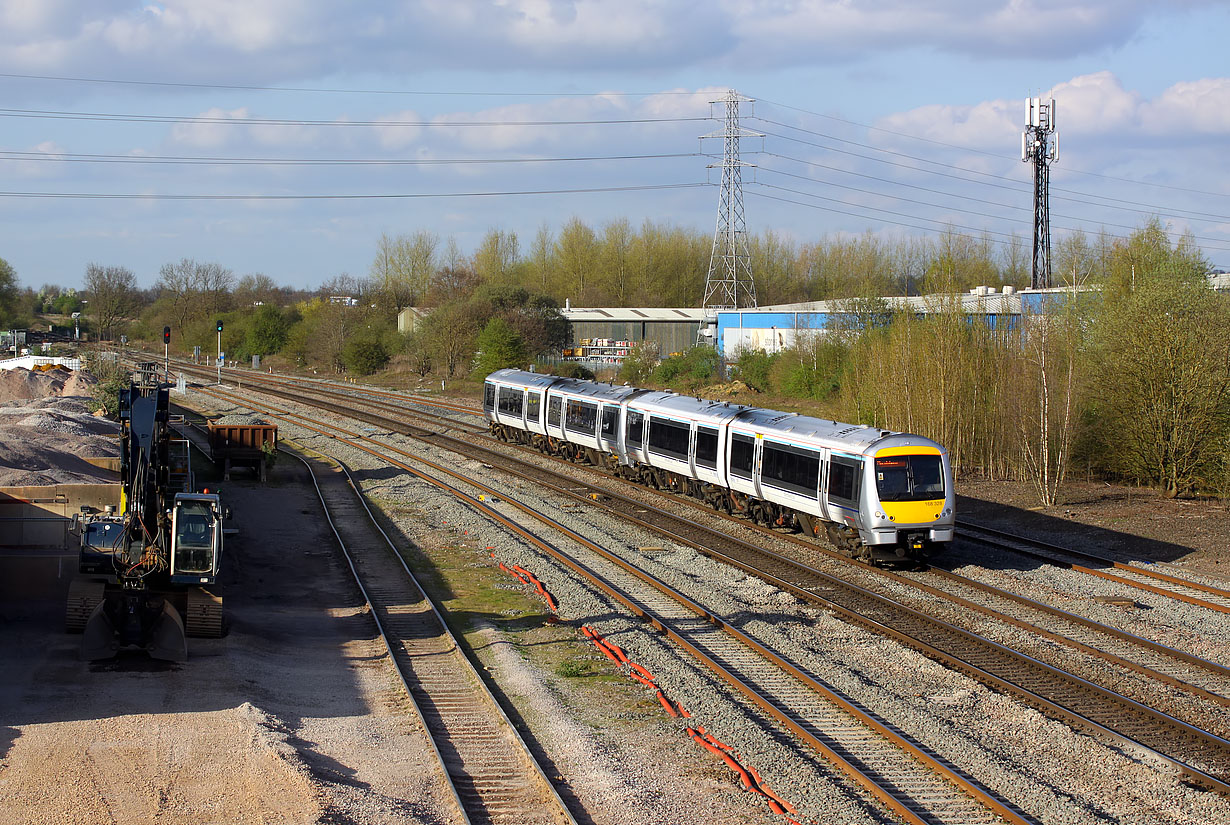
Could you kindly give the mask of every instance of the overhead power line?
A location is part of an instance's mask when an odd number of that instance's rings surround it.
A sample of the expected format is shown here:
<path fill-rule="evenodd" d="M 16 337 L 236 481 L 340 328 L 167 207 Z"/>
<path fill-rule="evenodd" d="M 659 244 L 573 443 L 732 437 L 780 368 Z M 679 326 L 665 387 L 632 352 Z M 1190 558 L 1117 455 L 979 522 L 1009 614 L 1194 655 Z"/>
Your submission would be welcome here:
<path fill-rule="evenodd" d="M 672 159 L 711 156 L 700 152 L 618 155 L 495 158 L 443 158 L 425 159 L 387 158 L 285 158 L 134 155 L 0 151 L 0 160 L 32 162 L 158 164 L 214 165 L 327 166 L 419 166 L 485 164 L 511 164 L 614 161 L 652 159 Z"/>
<path fill-rule="evenodd" d="M 1014 158 L 996 153 L 967 146 L 949 143 L 908 133 L 875 126 L 773 101 L 758 99 L 777 107 L 875 131 L 966 152 L 979 154 L 1004 160 L 1013 160 Z M 1077 169 L 1067 168 L 1067 172 L 1137 185 L 1146 186 L 1203 195 L 1226 197 L 1227 192 L 1217 192 L 1104 174 Z"/>
<path fill-rule="evenodd" d="M 380 200 L 515 196 L 530 195 L 578 194 L 703 188 L 714 185 L 707 182 L 633 185 L 609 187 L 586 187 L 582 188 L 432 193 L 342 194 L 199 194 L 123 193 L 39 192 L 0 191 L 0 197 L 30 199 L 138 200 L 229 201 L 246 201 Z"/>
<path fill-rule="evenodd" d="M 1010 177 L 968 169 L 918 158 L 923 162 L 984 176 L 994 180 L 982 180 L 916 166 L 779 133 L 767 132 L 768 136 L 915 172 L 933 175 L 972 184 L 1025 194 L 1031 192 L 1027 185 Z M 1052 186 L 1051 192 L 1066 192 L 1084 196 L 1079 198 L 1053 194 L 1052 199 L 1110 209 L 1115 209 L 1165 217 L 1192 218 L 1215 220 L 1230 220 L 1230 217 L 1201 211 L 1175 208 L 1168 209 L 1134 201 L 1089 193 L 1084 193 Z M 905 187 L 918 188 L 934 192 L 939 191 L 901 181 L 885 179 L 835 167 L 824 167 L 849 174 L 867 177 Z M 954 193 L 939 192 L 954 197 L 970 197 Z M 842 142 L 865 146 L 852 141 Z M 865 147 L 878 151 L 873 147 Z"/>
<path fill-rule="evenodd" d="M 576 91 L 529 92 L 525 91 L 469 91 L 447 90 L 351 88 L 341 87 L 303 87 L 157 81 L 110 78 L 100 78 L 12 73 L 0 73 L 0 78 L 77 83 L 82 84 L 191 89 L 332 94 L 447 97 L 458 96 L 481 97 L 642 97 L 665 96 L 694 96 L 698 92 L 692 91 L 627 92 L 611 91 L 580 92 Z"/>
<path fill-rule="evenodd" d="M 218 117 L 214 116 L 175 116 L 20 109 L 0 108 L 0 117 L 89 121 L 146 123 L 179 123 L 221 125 L 300 126 L 339 127 L 400 127 L 433 128 L 572 126 L 661 123 L 708 121 L 708 117 L 625 118 L 556 120 L 483 120 L 437 121 L 433 120 L 411 121 L 388 120 L 364 121 Z"/>
<path fill-rule="evenodd" d="M 989 215 L 985 212 L 961 207 L 908 198 L 881 191 L 846 185 L 827 180 L 787 172 L 761 164 L 758 168 L 777 174 L 788 176 L 846 190 L 928 207 L 953 211 L 990 218 L 1009 219 L 1002 216 Z M 1030 212 L 1032 207 L 997 202 L 930 188 L 914 186 L 882 178 L 872 178 L 897 186 L 904 186 L 960 200 L 964 200 L 1019 212 Z M 768 152 L 764 152 L 763 157 L 778 158 L 808 166 L 829 169 L 836 168 L 801 159 Z M 1099 221 L 1099 225 L 1132 231 L 1136 226 L 1103 221 Z M 1055 217 L 1076 221 L 1087 220 L 1083 217 L 1051 212 Z M 1193 239 L 1210 241 L 1216 243 L 1227 243 L 1226 239 L 1197 236 L 1193 235 Z M 1060 227 L 1068 231 L 1078 231 L 1073 227 Z M 1180 232 L 1168 232 L 1173 236 L 1182 236 Z"/>

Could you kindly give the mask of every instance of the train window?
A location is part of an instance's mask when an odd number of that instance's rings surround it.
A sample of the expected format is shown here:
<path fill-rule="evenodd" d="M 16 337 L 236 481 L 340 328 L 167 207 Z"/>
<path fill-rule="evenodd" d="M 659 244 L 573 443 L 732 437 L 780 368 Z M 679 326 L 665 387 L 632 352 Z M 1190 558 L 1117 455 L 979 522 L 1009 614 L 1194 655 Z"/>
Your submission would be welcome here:
<path fill-rule="evenodd" d="M 716 468 L 718 444 L 717 429 L 708 427 L 698 426 L 696 438 L 696 462 L 699 467 Z"/>
<path fill-rule="evenodd" d="M 762 483 L 815 498 L 818 494 L 820 455 L 813 451 L 765 440 L 763 449 L 761 475 Z"/>
<path fill-rule="evenodd" d="M 498 404 L 499 412 L 511 415 L 521 416 L 524 399 L 524 391 L 518 388 L 504 387 L 500 387 L 498 395 Z"/>
<path fill-rule="evenodd" d="M 736 433 L 731 436 L 730 453 L 730 474 L 735 477 L 751 479 L 754 459 L 755 441 L 753 437 Z"/>
<path fill-rule="evenodd" d="M 857 502 L 860 486 L 862 462 L 853 460 L 834 457 L 830 463 L 828 491 L 829 498 L 852 503 Z"/>
<path fill-rule="evenodd" d="M 527 394 L 526 401 L 526 419 L 530 422 L 538 422 L 540 417 L 541 395 L 538 391 L 531 391 Z"/>
<path fill-rule="evenodd" d="M 612 441 L 617 438 L 619 415 L 619 407 L 611 405 L 603 405 L 601 434 L 604 439 Z"/>
<path fill-rule="evenodd" d="M 491 383 L 486 383 L 484 387 L 484 409 L 491 410 L 495 408 L 496 386 Z"/>
<path fill-rule="evenodd" d="M 565 415 L 565 425 L 567 429 L 592 436 L 596 433 L 598 413 L 596 404 L 574 400 L 568 400 Z"/>
<path fill-rule="evenodd" d="M 562 405 L 562 399 L 558 397 L 550 397 L 548 403 L 548 413 L 547 420 L 548 426 L 556 427 L 560 426 Z"/>
<path fill-rule="evenodd" d="M 915 455 L 877 458 L 875 464 L 878 495 L 881 501 L 912 501 L 936 499 L 944 496 L 943 475 L 941 457 L 934 455 Z"/>
<path fill-rule="evenodd" d="M 650 451 L 684 461 L 688 461 L 688 454 L 690 438 L 690 425 L 685 423 L 672 421 L 668 419 L 653 417 L 650 422 L 648 442 Z"/>
<path fill-rule="evenodd" d="M 643 443 L 644 423 L 644 417 L 643 413 L 629 409 L 627 414 L 625 440 L 626 446 L 631 447 L 641 447 Z"/>

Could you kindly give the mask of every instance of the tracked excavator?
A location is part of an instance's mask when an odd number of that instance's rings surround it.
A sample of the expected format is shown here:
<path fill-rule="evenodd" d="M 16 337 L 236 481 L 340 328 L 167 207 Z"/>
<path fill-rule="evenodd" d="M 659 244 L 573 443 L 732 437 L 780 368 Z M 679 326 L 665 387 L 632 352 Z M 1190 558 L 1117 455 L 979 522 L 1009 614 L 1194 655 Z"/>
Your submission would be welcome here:
<path fill-rule="evenodd" d="M 216 587 L 223 548 L 223 520 L 231 515 L 216 492 L 192 492 L 192 476 L 187 442 L 174 437 L 169 424 L 169 385 L 149 379 L 149 371 L 139 372 L 143 380 L 119 391 L 121 496 L 119 508 L 75 514 L 73 531 L 80 536 L 79 573 L 71 585 L 66 617 L 68 632 L 83 632 L 82 657 L 88 660 L 111 658 L 122 650 L 144 650 L 155 660 L 186 661 L 188 636 L 215 637 L 222 635 L 222 600 Z"/>

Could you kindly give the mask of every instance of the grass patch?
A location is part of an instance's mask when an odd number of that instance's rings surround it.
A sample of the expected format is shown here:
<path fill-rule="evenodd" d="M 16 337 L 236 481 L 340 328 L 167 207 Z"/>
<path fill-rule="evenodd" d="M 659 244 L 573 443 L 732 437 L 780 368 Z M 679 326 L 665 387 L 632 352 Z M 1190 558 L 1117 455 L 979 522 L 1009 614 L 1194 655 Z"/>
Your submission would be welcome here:
<path fill-rule="evenodd" d="M 588 677 L 594 673 L 592 667 L 593 663 L 588 661 L 573 659 L 565 659 L 557 664 L 555 668 L 555 673 L 559 676 L 566 678 L 571 678 Z"/>

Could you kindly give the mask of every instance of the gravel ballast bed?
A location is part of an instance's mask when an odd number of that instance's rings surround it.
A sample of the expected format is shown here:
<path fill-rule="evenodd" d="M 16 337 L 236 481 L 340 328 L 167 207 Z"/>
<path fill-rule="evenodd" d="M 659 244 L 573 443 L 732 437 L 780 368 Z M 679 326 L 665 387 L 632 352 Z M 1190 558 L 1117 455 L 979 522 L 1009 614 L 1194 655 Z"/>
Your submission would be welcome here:
<path fill-rule="evenodd" d="M 791 597 L 680 547 L 648 562 L 676 585 L 723 615 L 744 617 L 738 623 L 820 678 L 963 767 L 1045 822 L 1099 823 L 1108 814 L 1129 823 L 1177 822 L 1230 817 L 1226 801 L 1182 787 L 1157 768 L 1105 747 L 890 642 L 842 623 L 819 611 L 801 608 Z M 866 820 L 868 815 L 854 802 L 857 797 L 759 725 L 758 717 L 727 698 L 725 691 L 632 620 L 609 618 L 614 609 L 555 565 L 505 537 L 474 513 L 430 492 L 423 483 L 397 477 L 367 480 L 364 488 L 382 500 L 403 497 L 406 507 L 419 507 L 439 529 L 441 514 L 447 513 L 451 528 L 463 523 L 501 556 L 532 569 L 559 599 L 565 618 L 589 620 L 650 668 L 675 699 L 715 717 L 705 725 L 734 746 L 783 794 L 811 816 Z M 660 540 L 606 520 L 591 509 L 549 503 L 521 482 L 501 481 L 476 462 L 459 462 L 449 454 L 448 462 L 464 466 L 489 483 L 509 488 L 518 497 L 613 549 L 660 544 Z M 304 442 L 332 452 L 357 468 L 377 469 L 375 459 L 332 440 L 304 438 Z M 444 454 L 407 439 L 389 438 L 413 453 L 445 458 Z M 397 521 L 409 536 L 432 528 L 414 519 Z M 282 424 L 284 437 L 298 437 L 297 428 Z"/>

